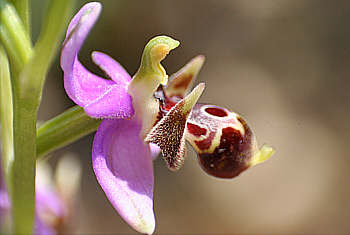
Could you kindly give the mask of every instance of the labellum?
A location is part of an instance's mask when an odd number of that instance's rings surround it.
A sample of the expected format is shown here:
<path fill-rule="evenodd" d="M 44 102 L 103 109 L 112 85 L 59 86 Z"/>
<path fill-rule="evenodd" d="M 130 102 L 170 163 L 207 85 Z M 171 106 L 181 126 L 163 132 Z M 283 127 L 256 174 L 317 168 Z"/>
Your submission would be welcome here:
<path fill-rule="evenodd" d="M 188 96 L 189 90 L 204 62 L 204 56 L 198 56 L 191 61 L 181 70 L 169 78 L 169 82 L 166 86 L 160 85 L 154 96 L 159 101 L 159 111 L 156 123 L 151 131 L 144 140 L 156 144 L 161 148 L 164 159 L 171 170 L 178 170 L 182 165 L 186 155 L 185 140 L 188 141 L 197 153 L 199 162 L 203 170 L 210 175 L 220 178 L 232 178 L 237 176 L 245 170 L 256 164 L 266 160 L 275 152 L 274 148 L 265 145 L 259 150 L 255 136 L 245 120 L 238 114 L 223 107 L 215 105 L 196 103 L 204 88 L 204 84 L 199 84 Z"/>

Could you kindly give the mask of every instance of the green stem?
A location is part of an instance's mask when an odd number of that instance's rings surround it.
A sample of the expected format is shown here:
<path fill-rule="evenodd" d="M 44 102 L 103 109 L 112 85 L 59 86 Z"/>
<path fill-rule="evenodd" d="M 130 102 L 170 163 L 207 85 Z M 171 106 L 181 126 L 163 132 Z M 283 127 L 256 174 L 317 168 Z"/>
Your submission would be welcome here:
<path fill-rule="evenodd" d="M 12 2 L 18 13 L 23 23 L 23 24 L 27 31 L 30 38 L 30 31 L 31 33 L 30 24 L 30 16 L 29 5 L 29 1 L 27 0 L 12 0 Z"/>
<path fill-rule="evenodd" d="M 19 54 L 18 52 L 17 54 L 17 49 L 14 41 L 13 41 L 9 31 L 8 30 L 4 25 L 0 23 L 0 40 L 1 44 L 6 50 L 8 56 L 11 61 L 12 72 L 14 72 L 18 75 L 24 65 L 24 63 L 21 58 Z"/>
<path fill-rule="evenodd" d="M 13 99 L 13 148 L 14 158 L 8 169 L 9 195 L 12 208 L 13 228 L 13 234 L 32 234 L 33 230 L 35 199 L 35 185 L 36 147 L 36 129 L 37 111 L 40 101 L 44 81 L 54 58 L 58 53 L 64 32 L 67 26 L 75 0 L 50 0 L 44 19 L 43 27 L 37 43 L 34 50 L 29 34 L 28 0 L 12 0 L 19 12 L 17 12 L 14 6 L 9 0 L 0 0 L 0 35 L 1 43 L 5 49 L 11 65 L 11 75 Z"/>
<path fill-rule="evenodd" d="M 41 31 L 38 39 L 35 45 L 35 54 L 29 62 L 24 67 L 20 77 L 19 77 L 21 85 L 24 89 L 21 90 L 21 96 L 23 97 L 30 94 L 34 91 L 40 90 L 41 91 L 46 78 L 47 73 L 57 55 L 58 55 L 62 42 L 64 34 L 72 14 L 76 1 L 77 0 L 50 0 L 48 3 L 43 19 Z"/>
<path fill-rule="evenodd" d="M 86 115 L 84 109 L 78 106 L 74 106 L 61 114 L 50 120 L 46 122 L 39 127 L 37 131 L 37 158 L 43 157 L 47 156 L 55 151 L 64 147 L 82 138 L 95 131 L 96 131 L 102 120 L 92 118 Z"/>
<path fill-rule="evenodd" d="M 38 99 L 21 99 L 16 91 L 14 94 L 14 113 L 13 117 L 14 149 L 15 158 L 11 170 L 11 177 L 12 185 L 10 193 L 11 199 L 14 234 L 32 234 L 33 230 L 34 209 L 35 199 L 35 177 L 36 155 L 36 126 Z M 12 87 L 19 87 L 17 85 Z"/>
<path fill-rule="evenodd" d="M 1 45 L 0 48 L 0 108 L 1 138 L 1 157 L 4 177 L 6 186 L 10 186 L 9 179 L 10 175 L 9 171 L 10 167 L 13 162 L 14 155 L 13 146 L 13 105 L 12 88 L 10 74 L 10 70 L 7 56 L 3 47 Z"/>
<path fill-rule="evenodd" d="M 7 32 L 6 36 L 1 35 L 1 40 L 8 54 L 10 61 L 16 61 L 11 58 L 12 55 L 17 55 L 20 59 L 23 66 L 32 56 L 34 51 L 32 43 L 29 36 L 28 32 L 22 22 L 20 17 L 17 13 L 13 5 L 6 0 L 0 0 L 0 22 L 1 28 L 3 28 L 0 32 L 2 35 L 3 31 Z M 17 68 L 21 69 L 21 65 L 16 65 L 16 69 Z M 9 44 L 13 46 L 8 48 L 5 46 Z M 3 42 L 3 40 L 9 40 L 12 42 Z M 14 50 L 10 52 L 9 50 Z"/>

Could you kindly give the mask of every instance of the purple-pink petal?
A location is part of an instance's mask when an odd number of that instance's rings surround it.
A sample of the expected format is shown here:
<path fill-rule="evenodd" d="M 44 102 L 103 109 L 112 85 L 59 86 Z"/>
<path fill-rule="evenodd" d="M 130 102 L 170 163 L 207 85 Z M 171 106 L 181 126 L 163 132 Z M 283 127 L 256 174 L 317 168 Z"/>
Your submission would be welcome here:
<path fill-rule="evenodd" d="M 118 212 L 127 223 L 139 232 L 151 234 L 155 228 L 155 219 L 153 209 L 153 189 L 154 181 L 152 157 L 150 147 L 144 144 L 140 138 L 139 133 L 141 129 L 141 124 L 133 120 L 111 119 L 108 118 L 103 120 L 95 136 L 92 155 L 93 166 L 97 179 L 109 200 Z"/>
<path fill-rule="evenodd" d="M 130 75 L 126 72 L 122 66 L 112 58 L 109 56 L 101 52 L 94 51 L 91 56 L 95 64 L 99 66 L 108 76 L 110 78 L 117 84 L 120 85 L 125 85 L 130 83 L 131 79 Z"/>
<path fill-rule="evenodd" d="M 122 118 L 129 118 L 135 113 L 132 105 L 132 99 L 126 90 L 131 78 L 120 64 L 116 62 L 110 57 L 101 53 L 95 53 L 94 60 L 106 73 L 112 80 L 105 79 L 93 74 L 85 68 L 78 60 L 77 55 L 88 34 L 97 20 L 101 11 L 101 4 L 96 2 L 86 4 L 75 16 L 68 27 L 65 43 L 62 45 L 61 58 L 61 66 L 64 72 L 64 83 L 67 94 L 74 102 L 80 106 L 85 108 L 86 113 L 91 116 L 97 118 L 113 117 Z"/>

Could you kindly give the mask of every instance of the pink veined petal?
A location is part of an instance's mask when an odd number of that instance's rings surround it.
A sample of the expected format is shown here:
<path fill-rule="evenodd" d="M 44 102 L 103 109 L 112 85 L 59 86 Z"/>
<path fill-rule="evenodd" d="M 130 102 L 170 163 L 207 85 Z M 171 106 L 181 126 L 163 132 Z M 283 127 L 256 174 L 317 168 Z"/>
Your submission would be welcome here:
<path fill-rule="evenodd" d="M 107 197 L 125 221 L 136 230 L 142 233 L 152 234 L 155 228 L 155 219 L 153 209 L 153 188 L 154 182 L 152 158 L 150 149 L 148 145 L 144 145 L 139 136 L 141 128 L 141 124 L 133 120 L 111 119 L 104 119 L 101 124 L 95 136 L 92 155 L 93 166 L 97 179 L 105 193 Z"/>
<path fill-rule="evenodd" d="M 85 111 L 89 116 L 97 118 L 113 117 L 120 118 L 129 118 L 134 115 L 134 110 L 132 104 L 132 99 L 130 95 L 126 91 L 126 85 L 122 86 L 116 85 L 117 86 L 112 86 L 110 90 L 100 98 L 86 106 L 84 108 Z"/>
<path fill-rule="evenodd" d="M 97 118 L 108 117 L 129 118 L 134 114 L 134 110 L 132 106 L 132 100 L 130 96 L 126 91 L 127 85 L 131 78 L 127 73 L 122 66 L 121 66 L 111 58 L 101 53 L 97 55 L 96 63 L 114 80 L 104 79 L 90 72 L 78 61 L 77 56 L 82 44 L 98 18 L 101 11 L 101 3 L 87 3 L 75 16 L 68 27 L 66 39 L 62 47 L 61 58 L 61 66 L 64 72 L 64 83 L 67 94 L 76 104 L 85 108 L 86 113 L 91 116 Z"/>
<path fill-rule="evenodd" d="M 75 14 L 68 27 L 67 34 L 68 34 L 73 30 L 74 30 L 75 25 L 79 22 L 82 17 L 87 16 L 92 17 L 90 14 L 91 11 L 92 13 L 92 15 L 96 15 L 96 19 L 92 19 L 93 23 L 92 24 L 95 22 L 99 15 L 102 9 L 102 4 L 99 2 L 90 2 L 86 4 Z"/>

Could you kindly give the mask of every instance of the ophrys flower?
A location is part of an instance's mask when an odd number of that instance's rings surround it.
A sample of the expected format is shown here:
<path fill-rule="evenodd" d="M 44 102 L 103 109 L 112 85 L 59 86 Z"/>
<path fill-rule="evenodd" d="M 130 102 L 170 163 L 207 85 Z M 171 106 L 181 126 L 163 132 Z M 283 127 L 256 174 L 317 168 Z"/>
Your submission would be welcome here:
<path fill-rule="evenodd" d="M 139 232 L 151 234 L 155 228 L 155 218 L 153 210 L 153 189 L 154 181 L 152 160 L 159 154 L 159 148 L 149 143 L 154 143 L 160 147 L 169 169 L 178 170 L 185 158 L 185 138 L 189 141 L 200 154 L 200 159 L 213 159 L 208 161 L 201 161 L 203 167 L 208 173 L 220 177 L 233 177 L 254 163 L 260 162 L 259 152 L 254 137 L 245 138 L 246 134 L 253 135 L 237 117 L 219 106 L 203 108 L 196 103 L 204 89 L 204 84 L 199 84 L 190 92 L 191 87 L 198 73 L 204 62 L 204 56 L 198 56 L 187 64 L 182 70 L 170 77 L 168 84 L 168 76 L 160 63 L 170 51 L 178 46 L 179 42 L 167 36 L 159 36 L 149 41 L 144 50 L 139 69 L 132 79 L 124 69 L 112 58 L 100 52 L 92 52 L 92 60 L 105 72 L 109 79 L 105 79 L 93 74 L 83 67 L 77 59 L 77 55 L 84 40 L 99 16 L 101 9 L 100 3 L 87 3 L 75 16 L 69 26 L 61 55 L 61 66 L 64 71 L 64 82 L 67 93 L 74 102 L 85 108 L 86 113 L 92 117 L 99 118 L 104 118 L 95 135 L 92 152 L 93 167 L 97 179 L 109 200 L 126 222 Z M 235 167 L 227 167 L 238 158 L 239 162 L 244 162 L 238 171 Z M 233 137 L 228 135 L 238 133 L 243 136 L 239 142 L 232 143 Z M 222 170 L 226 172 L 234 168 L 234 174 L 214 174 L 213 172 Z M 226 128 L 232 128 L 236 131 L 226 134 Z M 232 141 L 224 146 L 220 144 L 224 142 Z M 234 118 L 234 123 L 227 120 Z M 206 169 L 207 164 L 211 170 Z M 274 151 L 269 151 L 269 156 Z M 213 117 L 216 121 L 209 119 Z"/>

